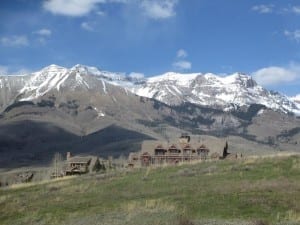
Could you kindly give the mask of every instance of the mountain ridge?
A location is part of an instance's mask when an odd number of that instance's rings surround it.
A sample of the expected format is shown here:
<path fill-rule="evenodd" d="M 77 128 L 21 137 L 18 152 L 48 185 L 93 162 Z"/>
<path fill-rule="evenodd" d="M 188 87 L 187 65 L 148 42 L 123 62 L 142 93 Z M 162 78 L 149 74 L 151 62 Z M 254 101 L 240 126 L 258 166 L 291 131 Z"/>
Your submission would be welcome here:
<path fill-rule="evenodd" d="M 63 151 L 78 147 L 78 152 L 85 152 L 94 147 L 106 152 L 107 156 L 115 151 L 127 153 L 133 150 L 133 144 L 139 150 L 139 142 L 121 142 L 118 137 L 123 133 L 122 129 L 146 135 L 152 138 L 166 141 L 179 135 L 182 131 L 201 136 L 205 135 L 229 139 L 231 148 L 237 151 L 250 151 L 257 149 L 274 150 L 299 150 L 300 136 L 300 119 L 289 113 L 278 110 L 273 110 L 258 102 L 254 91 L 250 92 L 256 88 L 266 94 L 264 98 L 268 100 L 269 95 L 280 104 L 281 97 L 285 101 L 285 96 L 270 92 L 258 86 L 254 80 L 247 76 L 239 73 L 223 78 L 217 76 L 213 74 L 202 74 L 198 73 L 186 75 L 170 72 L 159 76 L 148 78 L 129 76 L 125 74 L 100 71 L 96 68 L 77 65 L 69 69 L 55 65 L 50 65 L 42 70 L 25 76 L 0 76 L 1 89 L 0 102 L 0 134 L 0 158 L 7 159 L 14 156 L 16 149 L 22 160 L 24 156 L 29 161 L 39 161 L 39 154 L 43 159 L 49 156 L 48 151 Z M 235 91 L 237 95 L 241 93 L 240 98 L 247 97 L 240 105 L 232 103 L 222 104 L 216 104 L 216 96 L 224 90 L 229 96 L 231 90 Z M 111 126 L 119 127 L 109 134 L 117 138 L 105 147 L 99 138 L 92 138 L 91 142 L 87 142 L 87 137 Z M 147 88 L 153 87 L 157 94 L 150 98 L 137 95 L 134 88 L 148 92 Z M 192 97 L 199 97 L 196 93 L 200 93 L 207 102 L 207 107 L 190 101 Z M 68 137 L 73 137 L 74 142 L 67 143 L 59 138 L 54 142 L 56 135 L 53 129 Z M 159 101 L 160 91 L 165 91 L 168 95 Z M 255 103 L 246 100 L 252 97 L 256 99 Z M 21 127 L 23 134 L 16 135 Z M 46 132 L 44 136 L 40 136 L 41 132 Z M 83 144 L 77 147 L 77 141 Z M 32 128 L 41 127 L 40 131 Z M 21 126 L 14 126 L 17 122 Z M 44 149 L 38 148 L 40 144 Z M 232 107 L 227 110 L 228 105 Z"/>
<path fill-rule="evenodd" d="M 156 76 L 144 78 L 131 77 L 125 73 L 117 73 L 101 70 L 95 67 L 82 65 L 78 64 L 68 69 L 54 64 L 52 64 L 39 71 L 22 76 L 18 75 L 0 76 L 0 85 L 2 96 L 2 105 L 6 105 L 14 100 L 19 101 L 24 101 L 36 99 L 53 90 L 60 91 L 66 87 L 73 90 L 81 88 L 86 90 L 103 89 L 103 94 L 107 94 L 107 85 L 118 86 L 139 96 L 155 99 L 169 105 L 178 105 L 185 102 L 221 109 L 225 111 L 230 111 L 234 110 L 238 107 L 248 107 L 252 104 L 261 104 L 271 109 L 287 113 L 292 112 L 300 116 L 300 109 L 299 98 L 290 98 L 277 92 L 270 91 L 258 85 L 252 77 L 243 73 L 235 73 L 225 76 L 221 76 L 211 73 L 193 73 L 185 74 L 173 72 L 169 72 Z M 100 87 L 95 86 L 95 79 L 102 81 Z M 12 93 L 4 93 L 10 91 Z M 15 94 L 15 99 L 12 98 Z"/>

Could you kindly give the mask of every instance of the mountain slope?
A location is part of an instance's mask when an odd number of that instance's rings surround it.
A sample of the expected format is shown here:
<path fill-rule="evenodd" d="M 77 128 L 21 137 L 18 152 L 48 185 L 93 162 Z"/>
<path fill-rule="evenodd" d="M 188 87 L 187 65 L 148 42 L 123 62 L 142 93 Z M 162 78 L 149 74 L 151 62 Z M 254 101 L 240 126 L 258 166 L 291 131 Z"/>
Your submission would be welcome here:
<path fill-rule="evenodd" d="M 4 108 L 10 104 L 15 101 L 16 96 L 19 94 L 21 89 L 23 88 L 30 76 L 26 75 L 27 76 L 0 76 L 0 112 L 2 107 L 3 108 Z"/>
<path fill-rule="evenodd" d="M 170 105 L 179 105 L 186 102 L 228 111 L 234 110 L 238 107 L 248 107 L 252 104 L 261 104 L 271 109 L 287 113 L 292 112 L 300 114 L 299 104 L 295 102 L 293 98 L 290 99 L 276 92 L 269 91 L 260 86 L 249 76 L 244 74 L 238 73 L 223 77 L 211 73 L 205 74 L 198 73 L 188 74 L 183 74 L 170 72 L 162 75 L 148 78 L 136 78 L 128 76 L 123 73 L 114 73 L 106 71 L 101 71 L 94 67 L 80 65 L 76 65 L 70 69 L 54 65 L 50 65 L 42 70 L 26 76 L 12 76 L 0 77 L 1 94 L 0 105 L 3 107 L 14 101 L 20 101 L 33 100 L 45 95 L 51 91 L 64 92 L 64 90 L 71 91 L 76 91 L 80 90 L 89 91 L 96 91 L 103 94 L 107 94 L 107 88 L 108 83 L 114 86 L 118 86 L 140 96 L 152 98 Z"/>
<path fill-rule="evenodd" d="M 71 151 L 75 154 L 90 154 L 101 155 L 101 157 L 127 155 L 131 151 L 138 151 L 141 147 L 142 140 L 151 140 L 153 138 L 141 133 L 113 125 L 104 128 L 99 131 L 89 134 L 85 136 L 77 135 L 64 129 L 60 126 L 47 122 L 32 121 L 26 120 L 24 121 L 19 121 L 3 125 L 0 126 L 0 168 L 11 168 L 23 166 L 42 165 L 48 165 L 51 161 L 55 153 L 59 152 L 65 156 L 67 151 Z"/>
<path fill-rule="evenodd" d="M 98 148 L 111 149 L 119 154 L 138 149 L 139 143 L 132 140 L 124 141 L 119 134 L 129 132 L 143 135 L 148 138 L 168 140 L 177 137 L 182 131 L 197 135 L 206 135 L 232 138 L 231 148 L 237 151 L 244 151 L 244 149 L 258 149 L 299 150 L 300 138 L 300 119 L 286 113 L 290 105 L 293 111 L 295 104 L 280 94 L 270 92 L 257 85 L 250 77 L 242 74 L 236 74 L 226 77 L 221 77 L 211 74 L 184 74 L 168 73 L 160 76 L 149 78 L 133 78 L 120 73 L 112 73 L 98 70 L 97 68 L 77 65 L 69 69 L 52 65 L 38 72 L 24 76 L 0 76 L 1 90 L 4 94 L 0 98 L 1 103 L 0 126 L 0 158 L 4 160 L 2 165 L 14 159 L 5 156 L 18 150 L 18 154 L 27 160 L 43 161 L 47 155 L 48 161 L 52 156 L 53 151 L 64 152 L 69 149 L 82 153 L 94 151 Z M 110 142 L 104 145 L 102 134 L 104 130 L 116 139 L 106 139 Z M 56 138 L 53 142 L 53 130 L 67 139 Z M 24 131 L 21 135 L 15 135 L 19 129 Z M 119 129 L 106 129 L 113 126 Z"/>

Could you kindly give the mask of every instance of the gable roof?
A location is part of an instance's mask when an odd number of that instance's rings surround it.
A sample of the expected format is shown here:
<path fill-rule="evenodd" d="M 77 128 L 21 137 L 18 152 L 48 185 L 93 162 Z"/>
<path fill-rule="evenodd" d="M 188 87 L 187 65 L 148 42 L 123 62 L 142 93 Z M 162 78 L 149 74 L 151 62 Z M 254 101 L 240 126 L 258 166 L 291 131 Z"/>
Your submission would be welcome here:
<path fill-rule="evenodd" d="M 77 156 L 69 158 L 67 162 L 70 163 L 83 163 L 87 164 L 91 161 L 92 157 L 84 157 Z"/>
<path fill-rule="evenodd" d="M 183 148 L 184 150 L 188 150 L 192 149 L 192 146 L 190 144 L 186 144 Z"/>
<path fill-rule="evenodd" d="M 176 145 L 174 144 L 173 144 L 167 149 L 178 149 Z"/>
<path fill-rule="evenodd" d="M 155 149 L 161 149 L 165 150 L 162 144 L 158 144 Z"/>

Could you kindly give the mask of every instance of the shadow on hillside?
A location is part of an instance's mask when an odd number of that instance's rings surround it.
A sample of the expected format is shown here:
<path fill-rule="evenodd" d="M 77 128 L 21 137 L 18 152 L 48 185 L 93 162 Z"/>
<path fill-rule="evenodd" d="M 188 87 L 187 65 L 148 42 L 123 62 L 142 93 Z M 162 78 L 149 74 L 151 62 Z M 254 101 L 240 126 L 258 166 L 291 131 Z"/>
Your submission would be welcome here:
<path fill-rule="evenodd" d="M 136 151 L 140 150 L 142 142 L 153 138 L 144 134 L 113 125 L 86 136 L 78 136 L 50 123 L 30 121 L 22 121 L 0 126 L 0 168 L 14 168 L 22 166 L 44 166 L 49 164 L 53 157 L 54 153 L 58 152 L 64 155 L 69 151 L 75 154 L 93 154 L 102 157 L 112 156 L 117 157 L 121 155 L 127 156 L 132 151 Z"/>

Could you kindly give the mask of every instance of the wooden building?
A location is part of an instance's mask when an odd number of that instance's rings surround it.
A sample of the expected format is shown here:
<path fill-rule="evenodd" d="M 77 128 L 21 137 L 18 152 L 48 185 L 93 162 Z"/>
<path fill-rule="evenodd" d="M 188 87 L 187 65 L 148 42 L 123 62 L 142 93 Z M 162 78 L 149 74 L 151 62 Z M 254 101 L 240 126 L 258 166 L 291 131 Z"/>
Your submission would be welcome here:
<path fill-rule="evenodd" d="M 142 154 L 140 159 L 141 161 L 141 165 L 144 166 L 149 166 L 151 163 L 151 159 L 152 159 L 151 155 L 147 152 L 146 152 Z"/>
<path fill-rule="evenodd" d="M 65 171 L 65 175 L 83 174 L 89 172 L 89 167 L 91 162 L 91 158 L 89 157 L 71 157 L 67 162 L 67 167 Z"/>
<path fill-rule="evenodd" d="M 200 158 L 206 160 L 204 159 L 208 159 L 209 149 L 203 144 L 197 149 L 197 153 L 199 157 L 200 155 Z"/>
<path fill-rule="evenodd" d="M 140 165 L 143 166 L 155 165 L 164 164 L 176 164 L 180 162 L 188 162 L 196 160 L 204 160 L 208 159 L 209 149 L 204 145 L 199 146 L 196 150 L 193 146 L 189 144 L 184 145 L 181 147 L 177 147 L 177 145 L 173 144 L 166 148 L 163 145 L 159 144 L 153 149 L 155 150 L 140 153 Z M 129 157 L 128 164 L 129 168 L 139 164 L 137 160 L 137 153 L 131 153 Z"/>
<path fill-rule="evenodd" d="M 101 164 L 98 157 L 92 156 L 76 156 L 72 157 L 69 151 L 67 154 L 67 158 L 65 167 L 64 171 L 64 175 L 78 175 L 83 174 L 94 171 L 98 170 L 102 165 Z"/>
<path fill-rule="evenodd" d="M 220 155 L 223 150 L 225 142 L 224 140 L 211 137 L 209 141 L 202 138 L 202 140 L 198 139 L 198 141 L 193 141 L 190 136 L 186 134 L 182 134 L 177 140 L 171 140 L 167 143 L 162 141 L 143 141 L 141 152 L 131 153 L 129 157 L 128 164 L 129 167 L 142 166 L 156 165 L 167 164 L 176 164 L 180 162 L 191 162 L 197 160 L 206 160 L 212 158 L 214 159 L 216 155 Z M 170 141 L 173 144 L 169 144 Z"/>

